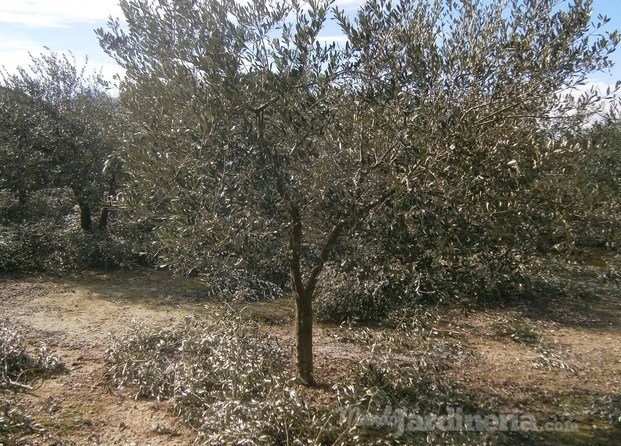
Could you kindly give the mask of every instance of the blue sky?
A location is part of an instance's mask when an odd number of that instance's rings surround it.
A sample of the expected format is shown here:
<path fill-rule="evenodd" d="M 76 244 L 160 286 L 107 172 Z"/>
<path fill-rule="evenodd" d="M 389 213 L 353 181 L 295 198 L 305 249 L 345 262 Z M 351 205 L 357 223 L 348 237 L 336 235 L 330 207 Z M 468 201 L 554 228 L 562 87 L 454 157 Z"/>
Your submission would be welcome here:
<path fill-rule="evenodd" d="M 17 65 L 26 66 L 30 62 L 29 52 L 37 55 L 43 51 L 45 46 L 57 52 L 71 51 L 78 59 L 83 61 L 86 55 L 89 59 L 89 67 L 101 69 L 108 78 L 120 71 L 119 66 L 100 49 L 94 29 L 98 27 L 105 27 L 109 16 L 118 17 L 123 16 L 116 0 L 0 0 L 0 66 L 4 66 L 11 72 Z M 621 6 L 618 0 L 593 0 L 594 18 L 600 13 L 612 18 L 607 30 L 621 29 Z M 621 47 L 612 55 L 616 66 L 611 73 L 594 73 L 590 80 L 600 83 L 612 84 L 621 79 Z M 361 0 L 336 0 L 341 8 L 354 10 Z M 331 26 L 324 31 L 324 37 L 329 38 L 338 34 L 338 28 Z"/>

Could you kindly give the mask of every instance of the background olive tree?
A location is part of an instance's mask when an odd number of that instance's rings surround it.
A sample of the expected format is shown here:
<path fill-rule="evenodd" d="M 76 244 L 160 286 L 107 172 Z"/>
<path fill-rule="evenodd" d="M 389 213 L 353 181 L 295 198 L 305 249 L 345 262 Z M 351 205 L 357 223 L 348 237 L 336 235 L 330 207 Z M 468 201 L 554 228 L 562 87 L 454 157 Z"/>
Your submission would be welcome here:
<path fill-rule="evenodd" d="M 115 99 L 106 93 L 102 79 L 95 74 L 88 74 L 85 66 L 79 67 L 73 57 L 48 52 L 37 57 L 33 56 L 30 67 L 19 67 L 15 74 L 3 73 L 0 101 L 2 109 L 2 120 L 0 127 L 0 145 L 2 162 L 2 188 L 14 191 L 18 196 L 21 204 L 25 204 L 29 193 L 42 189 L 67 187 L 73 194 L 80 210 L 80 222 L 83 230 L 88 231 L 93 228 L 92 215 L 94 209 L 103 209 L 98 225 L 102 230 L 107 224 L 107 213 L 101 205 L 110 191 L 114 192 L 114 176 L 112 172 L 108 175 L 103 174 L 104 164 L 114 150 L 117 140 L 117 129 L 114 124 L 117 103 Z"/>
<path fill-rule="evenodd" d="M 122 136 L 120 113 L 117 99 L 108 93 L 108 85 L 99 74 L 89 72 L 86 65 L 79 65 L 73 56 L 47 52 L 33 58 L 29 67 L 20 67 L 14 72 L 4 71 L 0 79 L 0 226 L 3 244 L 0 259 L 0 269 L 59 269 L 124 263 L 119 251 L 111 257 L 100 249 L 111 241 L 107 230 L 110 210 L 110 197 L 115 194 L 120 172 L 118 161 L 111 157 Z"/>
<path fill-rule="evenodd" d="M 111 20 L 108 31 L 98 30 L 102 47 L 128 71 L 119 96 L 129 122 L 126 143 L 119 155 L 129 175 L 122 201 L 138 219 L 151 224 L 159 233 L 154 245 L 161 264 L 186 273 L 216 269 L 220 275 L 237 268 L 259 274 L 278 268 L 271 260 L 287 259 L 291 287 L 296 303 L 297 372 L 302 381 L 312 384 L 312 306 L 321 273 L 332 258 L 330 269 L 345 286 L 345 301 L 332 300 L 336 313 L 362 290 L 373 303 L 386 296 L 405 306 L 408 300 L 425 293 L 450 298 L 460 294 L 489 295 L 524 286 L 521 270 L 541 224 L 540 208 L 527 192 L 540 174 L 549 149 L 566 127 L 589 117 L 590 96 L 581 101 L 566 101 L 566 91 L 584 81 L 589 73 L 609 66 L 608 56 L 618 44 L 618 33 L 601 34 L 602 23 L 592 25 L 590 2 L 576 2 L 563 7 L 552 0 L 478 1 L 368 1 L 351 20 L 338 10 L 333 11 L 349 41 L 344 47 L 321 43 L 320 35 L 332 3 L 319 1 L 304 3 L 263 0 L 242 5 L 230 0 L 157 2 L 122 0 L 126 26 Z"/>

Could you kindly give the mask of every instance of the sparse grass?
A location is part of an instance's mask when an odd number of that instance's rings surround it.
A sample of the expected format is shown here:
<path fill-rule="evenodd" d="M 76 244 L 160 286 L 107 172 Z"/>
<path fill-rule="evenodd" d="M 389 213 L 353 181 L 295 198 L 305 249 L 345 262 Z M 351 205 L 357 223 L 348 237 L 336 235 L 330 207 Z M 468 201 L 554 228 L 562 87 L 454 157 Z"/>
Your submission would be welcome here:
<path fill-rule="evenodd" d="M 318 388 L 307 389 L 291 380 L 293 303 L 289 297 L 267 302 L 240 302 L 229 305 L 219 300 L 204 301 L 197 278 L 176 278 L 167 273 L 142 270 L 122 273 L 89 273 L 71 278 L 66 290 L 82 289 L 85 299 L 74 298 L 81 309 L 109 299 L 131 310 L 141 308 L 139 320 L 159 320 L 160 326 L 133 325 L 126 334 L 116 338 L 108 351 L 109 378 L 137 398 L 165 400 L 194 430 L 204 444 L 308 444 L 343 445 L 416 444 L 535 444 L 558 445 L 619 444 L 621 413 L 618 392 L 614 393 L 614 363 L 605 352 L 616 351 L 618 295 L 608 277 L 593 270 L 613 271 L 612 266 L 582 265 L 562 294 L 480 312 L 465 313 L 458 308 L 413 306 L 371 326 L 353 322 L 349 325 L 319 324 L 316 331 Z M 421 432 L 408 428 L 408 416 L 427 415 L 446 418 L 455 407 L 468 414 L 510 413 L 513 408 L 536 415 L 538 421 L 578 422 L 580 432 L 444 432 L 438 429 Z M 73 441 L 81 430 L 113 429 L 99 414 L 87 414 L 74 403 L 58 406 L 49 422 L 43 413 L 35 416 L 43 428 Z M 176 429 L 169 418 L 146 427 L 147 434 L 163 439 Z M 573 276 L 571 271 L 548 271 L 552 290 Z M 23 411 L 11 401 L 16 429 Z M 38 296 L 53 290 L 42 285 L 36 289 Z M 181 321 L 185 314 L 197 315 L 182 324 L 167 321 Z M 569 292 L 583 288 L 589 292 L 576 296 Z M 116 312 L 114 316 L 117 327 L 125 326 Z M 171 318 L 159 319 L 154 316 L 170 313 Z M 27 427 L 15 435 L 29 435 Z M 118 311 L 116 306 L 97 307 Z"/>
<path fill-rule="evenodd" d="M 13 443 L 15 439 L 28 434 L 45 432 L 43 427 L 35 423 L 31 417 L 26 415 L 13 392 L 21 390 L 30 390 L 33 388 L 29 385 L 34 379 L 44 377 L 64 371 L 65 367 L 59 357 L 51 352 L 43 343 L 32 353 L 27 350 L 17 333 L 5 325 L 0 325 L 0 387 L 2 391 L 0 398 L 0 445 Z"/>
<path fill-rule="evenodd" d="M 171 401 L 179 415 L 194 427 L 205 444 L 320 444 L 333 445 L 364 444 L 474 444 L 485 442 L 492 444 L 505 438 L 504 434 L 457 432 L 446 433 L 432 428 L 427 433 L 407 429 L 407 419 L 400 414 L 445 414 L 452 405 L 472 413 L 483 409 L 468 392 L 446 379 L 443 372 L 469 355 L 461 345 L 446 342 L 430 329 L 413 330 L 413 324 L 405 324 L 390 331 L 337 329 L 343 341 L 355 343 L 368 351 L 369 356 L 347 372 L 341 381 L 330 389 L 306 389 L 290 379 L 289 364 L 283 350 L 267 336 L 259 334 L 258 326 L 240 317 L 240 313 L 224 311 L 207 321 L 187 320 L 185 325 L 165 330 L 135 325 L 124 335 L 114 341 L 107 354 L 112 379 L 119 386 L 128 386 L 137 398 L 145 397 Z M 384 415 L 388 409 L 391 420 L 370 426 L 368 421 Z M 422 349 L 407 361 L 400 356 L 409 348 Z M 328 398 L 314 398 L 312 393 L 328 391 Z"/>
<path fill-rule="evenodd" d="M 536 328 L 533 323 L 522 317 L 511 316 L 496 322 L 492 325 L 493 330 L 498 336 L 505 337 L 509 337 L 512 341 L 532 347 L 540 345 L 543 339 L 543 335 L 541 330 Z"/>
<path fill-rule="evenodd" d="M 65 370 L 64 366 L 59 357 L 51 352 L 45 344 L 40 344 L 34 353 L 29 352 L 21 341 L 20 337 L 15 331 L 4 325 L 0 325 L 0 385 L 12 388 L 30 390 L 30 386 L 26 383 L 37 377 L 42 377 L 61 372 Z"/>
<path fill-rule="evenodd" d="M 266 302 L 261 301 L 248 304 L 236 304 L 234 308 L 239 308 L 242 315 L 244 315 L 255 321 L 261 325 L 272 326 L 291 326 L 294 320 L 295 312 L 293 296 L 287 296 L 282 298 Z"/>
<path fill-rule="evenodd" d="M 27 434 L 33 433 L 37 428 L 32 420 L 29 416 L 25 415 L 23 407 L 17 403 L 14 395 L 8 395 L 4 390 L 0 397 L 0 444 L 5 445 L 13 444 L 15 439 Z"/>
<path fill-rule="evenodd" d="M 213 315 L 213 320 L 200 322 L 194 319 L 187 319 L 185 325 L 167 330 L 148 329 L 141 326 L 133 326 L 127 334 L 116 340 L 107 352 L 112 378 L 118 386 L 133 386 L 136 397 L 147 397 L 171 401 L 179 415 L 196 429 L 204 441 L 210 444 L 234 444 L 251 439 L 258 444 L 283 444 L 289 441 L 306 442 L 306 438 L 322 436 L 316 410 L 312 410 L 299 398 L 284 366 L 286 362 L 282 350 L 267 336 L 259 334 L 256 326 L 241 320 L 238 313 L 225 311 Z"/>
<path fill-rule="evenodd" d="M 603 419 L 609 422 L 611 426 L 621 430 L 621 393 L 616 393 L 612 394 L 596 394 L 592 396 L 592 403 L 590 408 L 586 411 L 586 415 Z"/>
<path fill-rule="evenodd" d="M 556 368 L 569 371 L 573 373 L 574 369 L 569 365 L 563 357 L 561 350 L 561 346 L 556 343 L 551 342 L 543 335 L 543 329 L 525 317 L 511 316 L 495 322 L 492 327 L 497 336 L 510 338 L 513 341 L 533 349 L 538 355 L 536 359 L 532 361 L 533 366 L 538 369 L 543 368 L 551 369 Z"/>
<path fill-rule="evenodd" d="M 476 356 L 465 342 L 451 336 L 453 324 L 439 311 L 424 311 L 403 316 L 392 328 L 346 326 L 326 328 L 327 335 L 336 341 L 354 345 L 366 352 L 358 364 L 348 369 L 332 388 L 317 390 L 300 387 L 290 380 L 288 354 L 265 334 L 273 322 L 264 306 L 276 304 L 260 304 L 258 312 L 243 306 L 239 312 L 221 311 L 208 321 L 187 320 L 185 325 L 167 330 L 134 326 L 128 334 L 116 340 L 108 353 L 113 378 L 117 384 L 134 389 L 136 397 L 148 397 L 171 401 L 179 415 L 194 427 L 205 444 L 321 444 L 332 445 L 363 444 L 533 444 L 541 440 L 557 445 L 546 432 L 445 432 L 434 427 L 417 432 L 416 415 L 430 415 L 438 420 L 447 419 L 455 409 L 471 414 L 499 413 L 498 401 L 472 393 L 473 387 L 457 384 L 448 378 L 447 371 L 476 361 Z M 564 360 L 562 346 L 547 340 L 545 325 L 517 315 L 511 315 L 494 322 L 492 328 L 497 336 L 505 337 L 539 354 L 533 365 L 537 368 L 571 369 Z M 614 431 L 618 414 L 617 399 L 609 395 L 591 405 L 583 402 L 565 405 L 562 417 L 551 421 L 603 423 L 598 438 L 606 438 L 609 419 Z M 546 413 L 554 413 L 549 401 L 535 408 L 534 400 L 528 404 L 544 424 Z M 563 433 L 560 437 L 580 445 L 580 434 Z"/>

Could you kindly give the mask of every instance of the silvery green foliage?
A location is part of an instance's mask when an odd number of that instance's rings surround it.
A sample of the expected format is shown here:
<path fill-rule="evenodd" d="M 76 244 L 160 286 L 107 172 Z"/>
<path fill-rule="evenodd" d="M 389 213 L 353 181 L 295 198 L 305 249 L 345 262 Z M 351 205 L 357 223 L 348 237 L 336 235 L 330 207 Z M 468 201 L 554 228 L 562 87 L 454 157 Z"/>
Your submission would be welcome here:
<path fill-rule="evenodd" d="M 337 335 L 345 342 L 354 342 L 370 352 L 368 358 L 347 366 L 349 372 L 330 389 L 322 389 L 320 399 L 302 398 L 309 391 L 289 379 L 286 369 L 286 353 L 273 338 L 260 333 L 252 322 L 229 310 L 213 314 L 209 321 L 186 320 L 185 324 L 167 329 L 151 328 L 136 324 L 125 334 L 114 340 L 107 353 L 111 376 L 117 386 L 124 387 L 136 396 L 170 401 L 178 414 L 198 432 L 200 441 L 212 445 L 242 444 L 246 445 L 303 444 L 333 445 L 426 444 L 455 444 L 479 442 L 493 443 L 503 435 L 430 432 L 398 432 L 392 424 L 365 426 L 360 417 L 381 414 L 388 405 L 418 413 L 440 414 L 448 402 L 471 411 L 481 410 L 470 395 L 446 380 L 442 373 L 459 362 L 471 360 L 472 354 L 459 345 L 435 340 L 432 333 L 437 317 L 429 313 L 418 314 L 416 318 L 403 320 L 396 329 L 379 333 L 374 330 L 348 330 L 345 326 Z M 401 353 L 413 350 L 423 353 L 405 366 L 396 359 Z"/>
<path fill-rule="evenodd" d="M 73 194 L 73 203 L 81 208 L 83 229 L 90 230 L 93 226 L 91 218 L 114 193 L 114 175 L 118 174 L 117 165 L 109 158 L 120 138 L 118 101 L 106 93 L 107 84 L 98 73 L 89 73 L 86 66 L 78 64 L 73 55 L 62 55 L 52 52 L 45 52 L 38 56 L 32 56 L 29 67 L 18 67 L 16 73 L 0 72 L 0 188 L 14 192 L 19 198 L 20 205 L 26 205 L 30 195 L 37 191 L 67 188 Z"/>
<path fill-rule="evenodd" d="M 0 444 L 13 444 L 25 434 L 43 433 L 44 429 L 25 413 L 18 396 L 14 391 L 19 390 L 32 390 L 30 384 L 35 380 L 51 375 L 64 372 L 65 367 L 58 355 L 54 354 L 45 344 L 40 344 L 33 352 L 26 348 L 20 336 L 9 324 L 1 323 L 0 329 Z"/>
<path fill-rule="evenodd" d="M 0 443 L 9 445 L 16 443 L 14 442 L 24 435 L 29 434 L 41 429 L 37 426 L 32 418 L 24 413 L 24 409 L 16 400 L 15 395 L 11 395 L 10 398 L 5 399 L 5 395 L 0 395 Z"/>
<path fill-rule="evenodd" d="M 593 403 L 590 409 L 586 411 L 588 416 L 597 416 L 608 420 L 613 427 L 617 428 L 621 427 L 621 394 L 617 393 L 604 395 L 598 394 L 592 395 Z"/>
<path fill-rule="evenodd" d="M 8 193 L 0 194 L 0 261 L 0 271 L 23 271 L 31 273 L 35 271 L 47 271 L 59 273 L 87 268 L 108 268 L 113 269 L 131 266 L 144 261 L 139 254 L 141 246 L 149 236 L 148 232 L 131 225 L 127 220 L 113 219 L 108 226 L 108 230 L 85 233 L 80 227 L 79 216 L 76 211 L 72 192 L 66 188 L 56 188 L 36 191 L 30 194 L 27 205 L 22 206 Z"/>
<path fill-rule="evenodd" d="M 248 321 L 243 321 L 237 313 L 225 311 L 204 322 L 187 319 L 184 325 L 166 330 L 151 329 L 134 324 L 127 333 L 114 341 L 107 353 L 111 374 L 116 384 L 134 390 L 136 397 L 148 397 L 171 401 L 179 414 L 198 431 L 202 440 L 209 444 L 277 444 L 288 440 L 293 444 L 312 444 L 312 439 L 320 433 L 319 410 L 309 408 L 298 395 L 285 367 L 285 354 L 276 341 L 261 333 Z"/>
<path fill-rule="evenodd" d="M 591 1 L 559 6 L 554 0 L 460 1 L 369 0 L 350 18 L 327 2 L 256 1 L 244 4 L 227 0 L 145 2 L 121 1 L 128 27 L 114 21 L 98 32 L 102 46 L 128 70 L 119 97 L 128 122 L 127 138 L 120 153 L 130 176 L 121 198 L 137 220 L 151 223 L 159 235 L 151 246 L 161 264 L 183 272 L 222 271 L 223 276 L 237 264 L 256 274 L 278 269 L 277 277 L 286 278 L 286 267 L 271 268 L 286 261 L 286 237 L 292 227 L 287 208 L 299 208 L 303 233 L 295 256 L 306 268 L 301 275 L 307 278 L 326 261 L 317 261 L 332 233 L 336 235 L 329 258 L 346 268 L 336 275 L 350 274 L 352 263 L 364 273 L 345 279 L 366 294 L 381 288 L 383 300 L 431 297 L 438 301 L 470 300 L 478 303 L 520 293 L 529 285 L 524 265 L 546 240 L 563 232 L 561 214 L 547 210 L 565 200 L 553 180 L 559 156 L 564 156 L 562 136 L 593 119 L 592 105 L 603 96 L 590 92 L 568 101 L 567 91 L 580 86 L 592 72 L 607 69 L 619 39 L 618 31 L 605 32 L 608 19 L 591 17 Z M 349 41 L 343 46 L 324 44 L 318 35 L 333 14 Z"/>
<path fill-rule="evenodd" d="M 281 287 L 269 281 L 261 279 L 251 271 L 235 269 L 230 269 L 225 276 L 218 274 L 210 275 L 206 276 L 206 291 L 203 293 L 210 297 L 223 300 L 236 302 L 259 301 L 271 301 L 283 297 L 284 293 Z"/>
<path fill-rule="evenodd" d="M 64 369 L 64 365 L 58 356 L 51 352 L 45 344 L 40 344 L 34 353 L 29 352 L 26 348 L 17 332 L 5 324 L 0 324 L 0 385 L 12 387 L 28 387 L 24 384 L 33 379 L 50 374 L 62 372 Z"/>

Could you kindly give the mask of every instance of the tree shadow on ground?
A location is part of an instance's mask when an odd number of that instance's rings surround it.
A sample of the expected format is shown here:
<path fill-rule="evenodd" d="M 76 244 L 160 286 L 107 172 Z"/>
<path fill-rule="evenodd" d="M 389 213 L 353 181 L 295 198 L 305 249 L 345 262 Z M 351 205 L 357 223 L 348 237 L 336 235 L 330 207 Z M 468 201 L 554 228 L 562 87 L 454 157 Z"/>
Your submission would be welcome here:
<path fill-rule="evenodd" d="M 621 296 L 618 289 L 611 284 L 598 281 L 583 281 L 574 279 L 574 281 L 560 284 L 556 284 L 539 280 L 533 281 L 528 291 L 513 296 L 504 307 L 518 310 L 524 317 L 537 321 L 546 321 L 570 328 L 599 329 L 621 329 Z"/>

